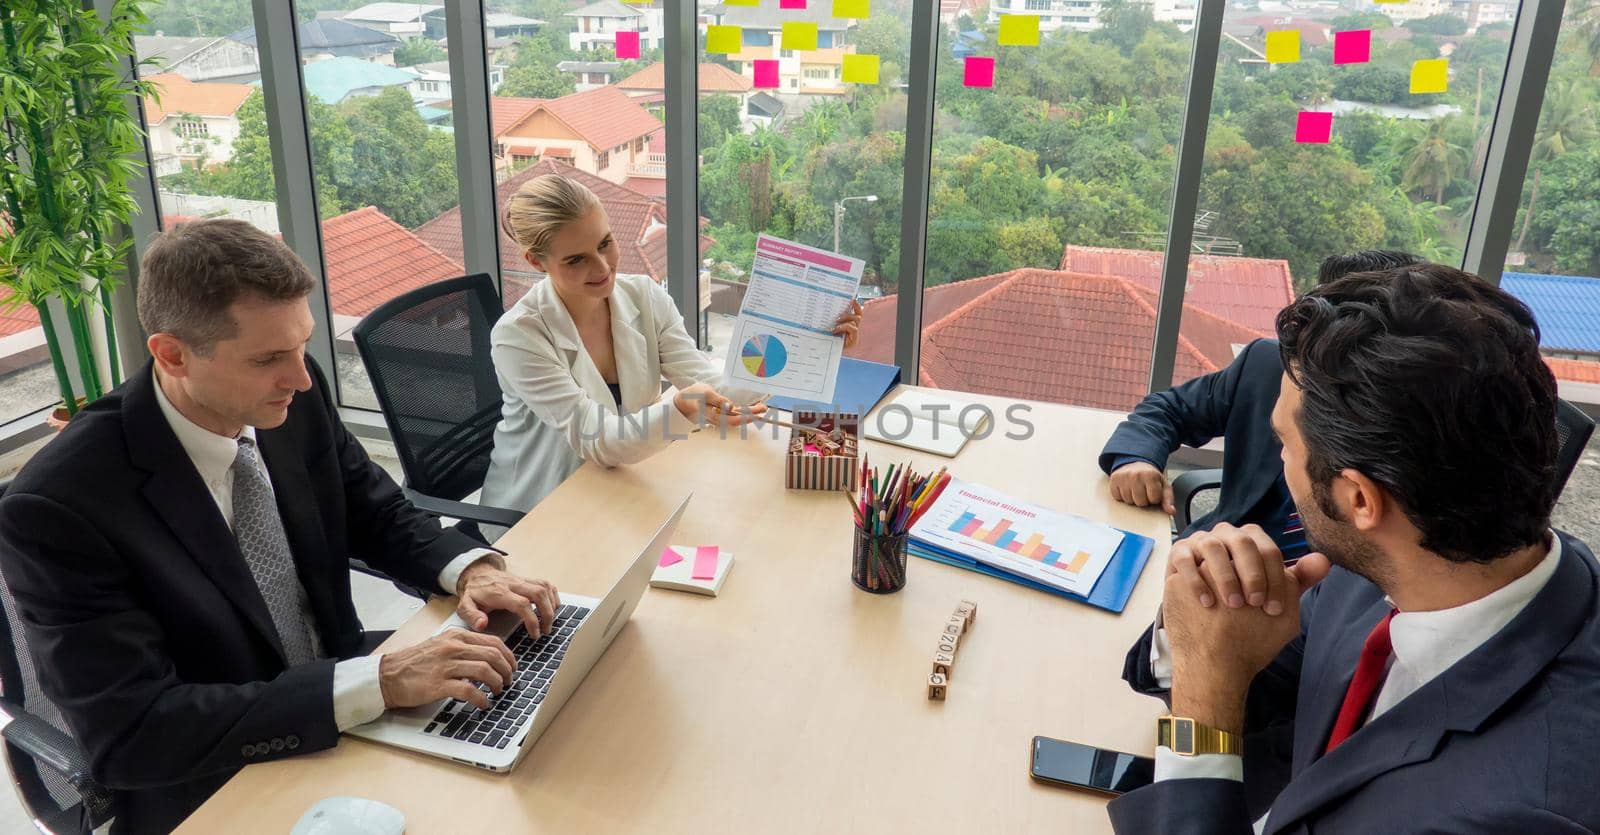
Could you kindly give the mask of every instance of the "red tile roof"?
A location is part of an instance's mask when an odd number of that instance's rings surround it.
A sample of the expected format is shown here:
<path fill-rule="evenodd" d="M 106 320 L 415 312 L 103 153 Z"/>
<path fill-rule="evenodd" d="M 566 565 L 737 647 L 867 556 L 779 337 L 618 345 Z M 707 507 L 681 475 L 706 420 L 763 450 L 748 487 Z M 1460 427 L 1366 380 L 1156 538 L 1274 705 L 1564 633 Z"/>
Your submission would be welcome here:
<path fill-rule="evenodd" d="M 1278 259 L 1191 255 L 1185 303 L 1263 333 L 1275 333 L 1277 312 L 1294 300 L 1293 282 L 1288 263 Z M 1064 271 L 1121 277 L 1149 290 L 1159 292 L 1163 254 L 1153 251 L 1086 247 L 1069 245 L 1065 249 L 1060 267 Z"/>
<path fill-rule="evenodd" d="M 1557 379 L 1570 382 L 1600 384 L 1600 362 L 1565 358 L 1545 357 L 1545 362 L 1551 369 Z"/>
<path fill-rule="evenodd" d="M 255 88 L 250 85 L 216 82 L 195 83 L 180 75 L 164 73 L 146 77 L 146 80 L 157 86 L 159 98 L 146 96 L 144 102 L 148 125 L 159 125 L 169 114 L 183 113 L 201 116 L 226 117 L 234 115 Z"/>
<path fill-rule="evenodd" d="M 0 337 L 9 336 L 39 327 L 40 323 L 37 312 L 30 304 L 11 310 L 0 309 Z M 10 298 L 9 290 L 0 295 L 0 302 Z"/>
<path fill-rule="evenodd" d="M 649 197 L 665 199 L 666 195 L 666 180 L 661 178 L 643 177 L 629 177 L 623 182 L 624 187 Z"/>
<path fill-rule="evenodd" d="M 741 94 L 753 90 L 753 82 L 742 75 L 722 65 L 713 63 L 700 63 L 698 70 L 698 88 L 700 92 Z M 664 62 L 657 62 L 615 84 L 617 88 L 626 91 L 665 91 Z"/>
<path fill-rule="evenodd" d="M 497 218 L 503 211 L 506 203 L 522 184 L 538 176 L 553 173 L 565 175 L 581 182 L 597 195 L 604 206 L 620 251 L 619 272 L 648 275 L 659 283 L 666 275 L 666 236 L 658 232 L 667 223 L 665 201 L 608 181 L 564 163 L 547 159 L 523 170 L 498 185 L 496 190 Z M 455 207 L 424 224 L 416 230 L 417 236 L 452 258 L 459 261 L 462 253 L 460 208 Z M 503 271 L 530 274 L 536 272 L 523 258 L 517 245 L 500 229 L 500 250 Z M 702 236 L 702 252 L 710 245 L 710 240 Z"/>
<path fill-rule="evenodd" d="M 367 207 L 323 221 L 322 232 L 326 255 L 328 283 L 334 312 L 341 315 L 363 316 L 387 300 L 436 281 L 462 275 L 465 271 L 458 257 L 452 260 L 374 207 Z"/>
<path fill-rule="evenodd" d="M 1119 277 L 1034 269 L 1023 269 L 930 290 L 925 309 L 920 384 L 960 390 L 1118 410 L 1129 410 L 1146 394 L 1157 296 Z M 1179 339 L 1176 377 L 1181 380 L 1220 369 L 1233 359 L 1234 347 L 1261 338 L 1262 334 L 1186 305 L 1183 335 Z M 892 361 L 892 349 L 882 356 L 885 335 L 892 344 L 892 325 L 879 334 L 867 331 L 873 322 L 863 323 L 863 341 L 848 353 L 880 361 Z M 868 315 L 883 316 L 877 311 L 893 311 L 893 296 L 869 302 Z M 935 314 L 963 295 L 969 299 L 935 319 Z"/>
<path fill-rule="evenodd" d="M 662 128 L 663 123 L 618 88 L 606 86 L 549 100 L 495 98 L 491 106 L 495 139 L 514 132 L 518 125 L 537 112 L 547 112 L 565 124 L 598 151 L 605 151 L 650 135 Z"/>

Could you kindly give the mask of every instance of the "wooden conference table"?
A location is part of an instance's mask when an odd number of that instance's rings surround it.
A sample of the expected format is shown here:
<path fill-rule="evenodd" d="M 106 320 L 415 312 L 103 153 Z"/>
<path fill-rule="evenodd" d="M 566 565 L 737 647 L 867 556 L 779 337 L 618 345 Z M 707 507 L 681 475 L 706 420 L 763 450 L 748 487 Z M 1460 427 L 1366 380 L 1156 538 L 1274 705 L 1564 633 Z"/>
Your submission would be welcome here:
<path fill-rule="evenodd" d="M 782 445 L 767 427 L 759 437 L 719 439 L 715 431 L 699 432 L 640 465 L 609 470 L 587 464 L 502 539 L 512 568 L 576 593 L 601 595 L 685 492 L 695 492 L 674 539 L 675 544 L 718 544 L 737 560 L 719 598 L 652 590 L 557 719 L 511 775 L 498 775 L 346 736 L 335 749 L 246 768 L 186 822 L 180 833 L 284 833 L 320 797 L 350 795 L 380 800 L 405 812 L 408 833 L 817 832 L 1102 832 L 1110 829 L 1102 797 L 1038 785 L 1028 777 L 1030 739 L 1037 734 L 1147 754 L 1153 750 L 1158 701 L 1133 694 L 1120 679 L 1124 653 L 1155 614 L 1169 537 L 1167 516 L 1114 504 L 1094 459 L 1120 414 L 1031 403 L 1032 438 L 1005 439 L 1007 399 L 961 395 L 993 407 L 1001 428 L 951 460 L 872 442 L 864 445 L 875 465 L 912 460 L 920 472 L 947 464 L 958 477 L 1152 537 L 1158 543 L 1130 604 L 1121 616 L 955 568 L 911 558 L 906 589 L 884 597 L 857 591 L 848 580 L 852 528 L 845 502 L 836 494 L 784 489 Z M 925 694 L 935 636 L 962 597 L 979 604 L 978 621 L 961 643 L 946 702 L 930 702 Z M 452 609 L 437 598 L 404 625 L 386 647 L 405 646 L 427 636 Z"/>

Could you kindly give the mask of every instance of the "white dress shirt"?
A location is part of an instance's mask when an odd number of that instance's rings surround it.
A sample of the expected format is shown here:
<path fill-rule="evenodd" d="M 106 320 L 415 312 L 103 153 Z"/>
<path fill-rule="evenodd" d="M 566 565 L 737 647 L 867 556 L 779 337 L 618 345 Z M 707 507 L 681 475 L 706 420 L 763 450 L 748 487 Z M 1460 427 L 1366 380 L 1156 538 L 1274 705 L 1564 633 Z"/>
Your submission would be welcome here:
<path fill-rule="evenodd" d="M 614 360 L 622 399 L 620 411 L 550 279 L 540 280 L 495 324 L 491 352 L 504 402 L 481 499 L 485 505 L 528 511 L 588 460 L 609 467 L 638 463 L 697 428 L 662 391 L 663 378 L 679 389 L 699 383 L 718 383 L 723 369 L 688 336 L 675 303 L 664 288 L 644 276 L 618 275 L 609 299 Z M 730 391 L 719 386 L 719 392 L 741 404 L 754 401 L 756 393 Z"/>
<path fill-rule="evenodd" d="M 1397 612 L 1390 624 L 1391 654 L 1384 679 L 1366 723 L 1394 707 L 1500 632 L 1537 596 L 1557 570 L 1562 552 L 1560 538 L 1552 532 L 1549 552 L 1533 569 L 1497 590 L 1481 598 L 1453 608 L 1420 612 Z M 1155 780 L 1202 778 L 1243 780 L 1242 756 L 1211 754 L 1183 757 L 1163 745 L 1156 748 Z M 1151 671 L 1163 688 L 1171 687 L 1171 651 L 1158 617 L 1151 650 Z M 1255 823 L 1256 832 L 1263 831 L 1269 813 Z"/>
<path fill-rule="evenodd" d="M 231 530 L 233 525 L 233 482 L 231 470 L 238 452 L 238 439 L 216 434 L 196 424 L 181 413 L 170 401 L 156 378 L 153 383 L 159 407 L 216 503 L 225 522 Z M 335 663 L 333 680 L 333 703 L 336 725 L 340 731 L 377 719 L 385 710 L 379 678 L 380 655 L 369 655 Z M 440 588 L 453 590 L 462 571 L 477 560 L 494 553 L 489 549 L 475 549 L 453 559 L 439 574 Z M 239 436 L 256 441 L 255 427 L 244 426 Z M 270 489 L 271 479 L 262 457 L 258 456 L 259 468 Z"/>

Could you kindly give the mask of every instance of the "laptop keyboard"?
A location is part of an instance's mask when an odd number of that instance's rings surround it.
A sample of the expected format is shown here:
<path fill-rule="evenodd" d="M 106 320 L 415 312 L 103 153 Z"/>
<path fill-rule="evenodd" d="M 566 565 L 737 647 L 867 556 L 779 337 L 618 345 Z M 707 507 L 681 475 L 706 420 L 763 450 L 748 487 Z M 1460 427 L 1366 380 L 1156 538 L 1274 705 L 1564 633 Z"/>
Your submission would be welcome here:
<path fill-rule="evenodd" d="M 487 685 L 479 685 L 479 689 L 490 696 L 490 709 L 483 710 L 459 699 L 449 699 L 426 727 L 423 733 L 495 748 L 505 748 L 543 700 L 555 671 L 565 657 L 572 635 L 591 610 L 585 606 L 561 605 L 549 633 L 533 641 L 521 623 L 504 641 L 517 661 L 512 683 L 496 698 Z"/>

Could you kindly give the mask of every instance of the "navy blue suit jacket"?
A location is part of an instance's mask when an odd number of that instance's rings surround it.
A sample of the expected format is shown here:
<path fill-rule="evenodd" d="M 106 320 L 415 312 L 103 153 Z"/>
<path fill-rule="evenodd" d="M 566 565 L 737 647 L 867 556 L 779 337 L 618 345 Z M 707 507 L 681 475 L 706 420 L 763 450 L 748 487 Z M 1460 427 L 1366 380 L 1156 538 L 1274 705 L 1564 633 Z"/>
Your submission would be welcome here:
<path fill-rule="evenodd" d="M 1560 533 L 1563 552 L 1554 576 L 1515 619 L 1486 643 L 1358 731 L 1332 752 L 1321 756 L 1368 632 L 1389 609 L 1381 591 L 1363 578 L 1337 568 L 1302 600 L 1302 632 L 1253 683 L 1247 704 L 1246 781 L 1287 782 L 1270 804 L 1267 833 L 1574 833 L 1600 830 L 1600 691 L 1600 569 L 1587 546 Z M 1260 811 L 1247 802 L 1248 785 L 1229 780 L 1187 779 L 1158 782 L 1118 798 L 1108 806 L 1116 832 L 1164 835 L 1244 835 Z M 1292 752 L 1282 759 L 1252 762 L 1249 737 L 1286 724 L 1292 728 Z M 1149 672 L 1149 632 L 1129 654 L 1126 675 L 1137 691 L 1162 694 Z"/>
<path fill-rule="evenodd" d="M 1101 469 L 1109 474 L 1120 459 L 1130 457 L 1145 460 L 1164 470 L 1170 453 L 1182 445 L 1199 447 L 1220 436 L 1225 439 L 1224 476 L 1218 505 L 1212 512 L 1194 521 L 1182 534 L 1209 529 L 1221 520 L 1237 524 L 1264 522 L 1249 515 L 1282 474 L 1281 448 L 1270 428 L 1270 417 L 1279 393 L 1282 371 L 1281 357 L 1277 341 L 1262 339 L 1248 344 L 1227 368 L 1148 395 L 1113 433 L 1098 458 Z"/>

